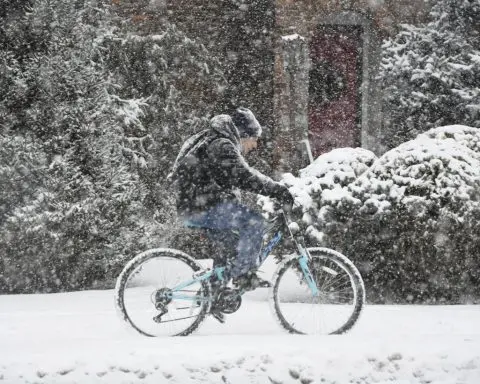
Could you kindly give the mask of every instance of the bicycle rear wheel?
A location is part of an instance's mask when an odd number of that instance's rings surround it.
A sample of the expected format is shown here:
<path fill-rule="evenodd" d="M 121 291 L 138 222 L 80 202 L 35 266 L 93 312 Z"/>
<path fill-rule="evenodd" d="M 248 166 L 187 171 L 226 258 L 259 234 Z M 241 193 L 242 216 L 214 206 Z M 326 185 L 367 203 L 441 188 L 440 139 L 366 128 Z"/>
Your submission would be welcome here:
<path fill-rule="evenodd" d="M 138 255 L 128 263 L 117 279 L 115 294 L 115 302 L 118 313 L 133 329 L 146 336 L 168 336 L 187 335 L 196 330 L 210 309 L 211 301 L 211 288 L 208 280 L 200 281 L 192 281 L 194 273 L 200 271 L 201 267 L 193 258 L 182 252 L 176 250 L 159 248 L 146 251 Z M 171 289 L 191 280 L 192 284 L 178 290 Z"/>
<path fill-rule="evenodd" d="M 365 301 L 365 291 L 363 281 L 359 272 L 350 260 L 338 252 L 324 248 L 309 248 L 308 250 L 312 258 L 308 264 L 310 271 L 319 291 L 318 295 L 314 296 L 299 265 L 298 256 L 288 259 L 281 264 L 277 270 L 270 293 L 270 301 L 275 315 L 282 327 L 291 333 L 306 334 L 339 334 L 344 333 L 351 329 L 358 319 Z"/>

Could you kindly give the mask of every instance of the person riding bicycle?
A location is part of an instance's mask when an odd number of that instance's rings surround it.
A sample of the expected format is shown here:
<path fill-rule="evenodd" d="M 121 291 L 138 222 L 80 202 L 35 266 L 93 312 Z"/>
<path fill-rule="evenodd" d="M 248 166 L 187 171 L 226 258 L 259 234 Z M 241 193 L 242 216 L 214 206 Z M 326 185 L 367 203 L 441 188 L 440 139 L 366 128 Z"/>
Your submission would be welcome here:
<path fill-rule="evenodd" d="M 239 189 L 271 197 L 284 204 L 293 205 L 294 200 L 287 187 L 275 181 L 248 165 L 242 154 L 246 154 L 257 147 L 257 141 L 263 131 L 253 112 L 240 106 L 231 115 L 223 114 L 215 116 L 210 120 L 209 128 L 189 138 L 183 145 L 177 157 L 170 177 L 177 183 L 177 211 L 185 226 L 215 230 L 211 233 L 223 233 L 221 240 L 224 245 L 233 247 L 233 257 L 226 269 L 227 280 L 232 279 L 234 285 L 246 290 L 270 286 L 269 282 L 262 279 L 256 274 L 257 262 L 262 245 L 264 229 L 264 221 L 263 217 L 240 202 Z"/>

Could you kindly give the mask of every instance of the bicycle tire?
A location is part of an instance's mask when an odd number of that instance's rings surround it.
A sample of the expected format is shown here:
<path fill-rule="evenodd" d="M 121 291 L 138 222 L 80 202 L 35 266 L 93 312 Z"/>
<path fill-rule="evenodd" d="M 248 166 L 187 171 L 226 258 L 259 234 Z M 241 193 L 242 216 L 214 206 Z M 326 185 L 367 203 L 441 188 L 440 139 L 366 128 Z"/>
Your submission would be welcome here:
<path fill-rule="evenodd" d="M 358 270 L 348 258 L 340 253 L 327 248 L 307 248 L 312 258 L 313 263 L 320 265 L 322 260 L 332 263 L 332 267 L 324 267 L 327 271 L 337 267 L 342 270 L 348 275 L 351 286 L 353 304 L 347 319 L 339 326 L 325 332 L 325 334 L 342 334 L 350 330 L 358 320 L 365 302 L 365 287 L 361 276 Z M 318 332 L 306 332 L 300 329 L 288 319 L 281 307 L 278 290 L 287 271 L 295 271 L 296 276 L 301 278 L 304 274 L 299 272 L 298 255 L 293 255 L 282 262 L 277 269 L 274 275 L 272 287 L 270 290 L 269 299 L 271 307 L 275 317 L 282 328 L 291 333 L 300 334 L 309 334 Z M 291 302 L 292 309 L 294 304 L 298 306 L 299 302 Z M 311 304 L 325 304 L 323 303 L 313 303 L 313 298 Z M 310 262 L 310 269 L 312 269 L 312 262 Z M 306 282 L 304 288 L 308 288 Z M 333 270 L 332 274 L 337 273 Z M 302 303 L 306 305 L 311 303 Z"/>
<path fill-rule="evenodd" d="M 125 299 L 125 293 L 129 282 L 133 275 L 150 261 L 156 259 L 167 259 L 175 260 L 183 264 L 192 270 L 192 274 L 202 270 L 202 266 L 194 259 L 185 253 L 177 250 L 165 248 L 157 248 L 148 250 L 139 254 L 130 261 L 124 268 L 117 279 L 115 290 L 115 305 L 120 318 L 126 322 L 133 329 L 143 335 L 151 337 L 157 337 L 158 335 L 144 329 L 132 318 L 132 314 L 127 307 Z M 200 283 L 205 300 L 199 303 L 200 310 L 192 324 L 185 328 L 177 332 L 172 333 L 170 336 L 187 336 L 196 330 L 209 312 L 211 304 L 211 287 L 208 280 L 205 280 Z M 182 320 L 181 317 L 178 321 Z"/>

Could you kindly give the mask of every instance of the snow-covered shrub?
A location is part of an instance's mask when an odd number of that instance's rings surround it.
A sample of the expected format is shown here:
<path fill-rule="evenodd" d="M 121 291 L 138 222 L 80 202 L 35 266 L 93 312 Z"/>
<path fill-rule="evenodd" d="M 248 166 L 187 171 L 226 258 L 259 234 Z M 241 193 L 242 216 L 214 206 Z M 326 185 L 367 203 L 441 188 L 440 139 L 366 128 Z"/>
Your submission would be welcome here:
<path fill-rule="evenodd" d="M 361 269 L 366 282 L 370 300 L 408 302 L 468 301 L 473 297 L 480 297 L 480 259 L 478 255 L 480 239 L 480 154 L 478 145 L 480 138 L 480 129 L 458 126 L 433 129 L 386 153 L 375 162 L 370 169 L 353 182 L 343 188 L 323 191 L 320 203 L 321 207 L 315 226 L 321 235 L 320 239 L 325 245 L 339 249 L 349 256 Z"/>
<path fill-rule="evenodd" d="M 300 171 L 300 178 L 285 173 L 283 180 L 301 206 L 294 209 L 293 216 L 307 236 L 307 242 L 337 249 L 352 259 L 361 271 L 366 283 L 368 299 L 373 302 L 472 302 L 480 299 L 480 219 L 480 129 L 457 125 L 432 129 L 386 153 L 378 159 L 370 152 L 360 149 L 337 149 L 321 156 L 311 165 Z M 270 199 L 262 197 L 259 201 L 267 217 L 275 206 Z"/>
<path fill-rule="evenodd" d="M 480 76 L 480 32 L 478 28 L 480 17 L 480 5 L 478 1 L 464 0 L 435 0 L 430 15 L 430 22 L 421 26 L 403 25 L 399 33 L 393 38 L 384 43 L 380 77 L 384 87 L 384 101 L 385 115 L 383 140 L 388 147 L 392 148 L 429 128 L 459 123 L 480 128 L 480 90 L 478 80 Z"/>
<path fill-rule="evenodd" d="M 282 177 L 281 182 L 287 186 L 295 199 L 292 215 L 292 219 L 296 221 L 302 230 L 308 233 L 315 244 L 322 235 L 318 230 L 317 220 L 322 206 L 322 195 L 330 191 L 335 194 L 354 181 L 372 165 L 376 158 L 373 152 L 360 148 L 338 148 L 320 156 L 310 165 L 299 171 L 299 178 L 287 172 Z M 268 218 L 278 208 L 275 201 L 266 197 L 260 197 L 257 202 L 262 208 L 264 215 Z"/>
<path fill-rule="evenodd" d="M 462 125 L 451 125 L 453 126 L 448 126 L 436 128 L 431 129 L 418 137 L 426 137 L 436 139 L 443 139 L 447 140 L 449 139 L 453 140 L 459 144 L 464 146 L 470 149 L 480 155 L 480 139 L 479 128 L 470 127 Z"/>

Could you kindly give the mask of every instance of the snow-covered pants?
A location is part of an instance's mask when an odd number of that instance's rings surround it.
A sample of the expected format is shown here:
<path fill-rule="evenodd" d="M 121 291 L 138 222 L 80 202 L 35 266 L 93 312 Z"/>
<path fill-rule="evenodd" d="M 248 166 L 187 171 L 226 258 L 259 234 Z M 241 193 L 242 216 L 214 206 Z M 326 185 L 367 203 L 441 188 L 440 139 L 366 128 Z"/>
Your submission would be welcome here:
<path fill-rule="evenodd" d="M 209 209 L 205 212 L 194 214 L 184 218 L 186 225 L 191 225 L 214 230 L 225 231 L 225 237 L 221 237 L 223 242 L 230 242 L 222 245 L 232 248 L 236 246 L 236 256 L 229 266 L 228 273 L 232 279 L 233 278 L 240 276 L 257 267 L 259 253 L 262 245 L 262 239 L 264 228 L 264 220 L 262 216 L 243 205 L 234 203 L 221 203 Z M 218 241 L 219 237 L 212 233 L 212 239 Z M 229 236 L 231 234 L 235 236 Z"/>

